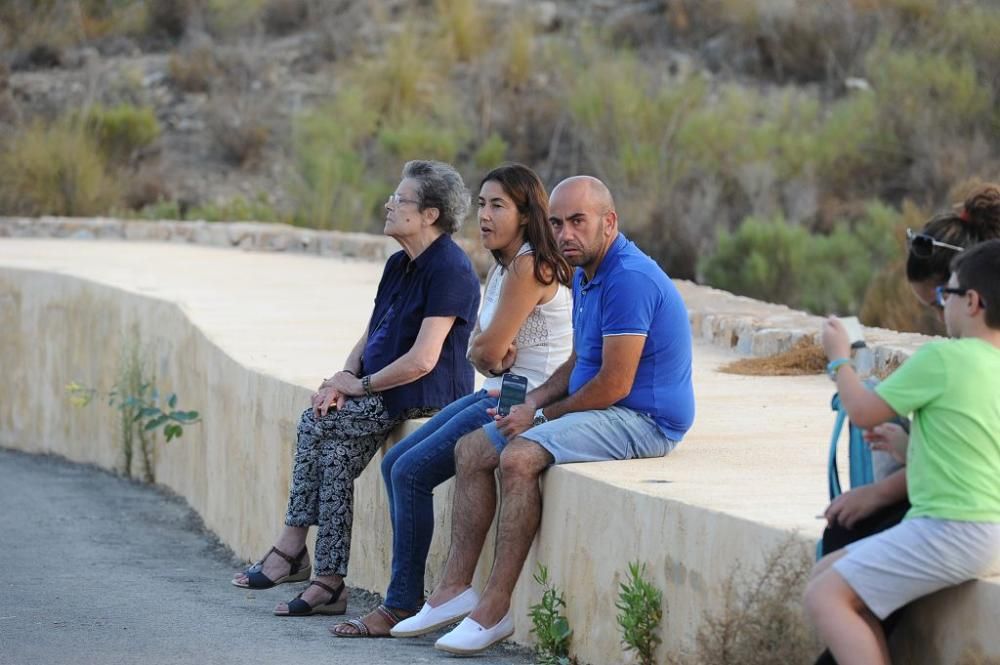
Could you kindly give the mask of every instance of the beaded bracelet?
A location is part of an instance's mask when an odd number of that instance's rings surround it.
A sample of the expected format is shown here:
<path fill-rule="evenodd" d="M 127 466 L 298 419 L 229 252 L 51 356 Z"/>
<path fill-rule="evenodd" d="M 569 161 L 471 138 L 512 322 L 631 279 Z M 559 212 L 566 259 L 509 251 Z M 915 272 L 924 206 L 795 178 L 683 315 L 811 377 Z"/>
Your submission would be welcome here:
<path fill-rule="evenodd" d="M 371 386 L 371 375 L 366 375 L 361 378 L 362 387 L 366 395 L 369 396 L 374 395 Z"/>

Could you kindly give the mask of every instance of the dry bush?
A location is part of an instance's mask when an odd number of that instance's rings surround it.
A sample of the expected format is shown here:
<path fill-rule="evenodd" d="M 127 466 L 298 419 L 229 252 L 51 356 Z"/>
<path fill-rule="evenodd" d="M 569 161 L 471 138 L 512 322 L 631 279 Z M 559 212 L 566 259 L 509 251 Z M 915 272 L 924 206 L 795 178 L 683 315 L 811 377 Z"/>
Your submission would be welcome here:
<path fill-rule="evenodd" d="M 762 568 L 748 573 L 737 565 L 724 586 L 724 606 L 718 613 L 706 612 L 697 633 L 695 652 L 683 661 L 688 665 L 790 665 L 811 663 L 820 649 L 804 618 L 801 597 L 813 564 L 813 558 L 806 547 L 791 537 L 766 555 Z"/>
<path fill-rule="evenodd" d="M 123 193 L 123 204 L 131 210 L 140 210 L 161 202 L 170 200 L 172 195 L 165 181 L 162 171 L 156 166 L 144 166 L 127 179 L 125 189 Z"/>
<path fill-rule="evenodd" d="M 308 23 L 310 8 L 308 0 L 268 0 L 261 13 L 263 24 L 268 33 L 276 35 L 285 35 L 301 29 Z"/>
<path fill-rule="evenodd" d="M 200 47 L 185 53 L 176 53 L 171 55 L 168 65 L 168 75 L 173 84 L 180 90 L 190 93 L 204 93 L 210 90 L 214 81 L 221 73 L 216 56 L 210 48 Z"/>
<path fill-rule="evenodd" d="M 174 41 L 179 41 L 185 34 L 195 9 L 196 4 L 195 0 L 146 0 L 146 33 L 153 37 L 164 37 Z"/>
<path fill-rule="evenodd" d="M 224 97 L 213 102 L 207 113 L 207 125 L 224 160 L 238 167 L 248 167 L 259 163 L 272 133 L 265 123 L 263 109 L 247 98 Z"/>

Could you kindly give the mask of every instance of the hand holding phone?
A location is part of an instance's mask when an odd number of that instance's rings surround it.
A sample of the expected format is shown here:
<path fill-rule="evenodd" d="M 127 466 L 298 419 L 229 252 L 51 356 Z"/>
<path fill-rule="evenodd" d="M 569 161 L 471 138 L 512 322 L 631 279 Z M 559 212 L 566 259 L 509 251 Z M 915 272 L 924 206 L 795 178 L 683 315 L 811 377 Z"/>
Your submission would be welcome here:
<path fill-rule="evenodd" d="M 524 403 L 527 395 L 527 378 L 516 374 L 508 373 L 503 375 L 497 406 L 497 414 L 501 416 L 508 416 L 512 406 Z"/>

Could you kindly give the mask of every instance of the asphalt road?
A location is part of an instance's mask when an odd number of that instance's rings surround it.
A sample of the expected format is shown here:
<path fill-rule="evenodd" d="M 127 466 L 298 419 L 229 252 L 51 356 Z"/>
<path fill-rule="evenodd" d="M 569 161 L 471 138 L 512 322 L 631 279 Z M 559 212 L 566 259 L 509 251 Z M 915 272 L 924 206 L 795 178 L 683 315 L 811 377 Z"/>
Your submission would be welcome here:
<path fill-rule="evenodd" d="M 69 463 L 57 458 L 0 450 L 0 665 L 136 665 L 320 664 L 341 663 L 382 665 L 457 662 L 432 647 L 437 635 L 411 640 L 334 638 L 326 629 L 337 617 L 276 618 L 270 612 L 275 603 L 292 598 L 304 585 L 283 585 L 272 590 L 249 592 L 233 588 L 228 582 L 237 564 L 230 551 L 211 536 L 184 501 L 153 487 L 132 482 L 94 468 Z M 530 653 L 503 644 L 468 662 L 486 665 L 533 663 Z M 366 612 L 376 601 L 373 595 L 355 590 L 351 595 L 347 617 Z"/>

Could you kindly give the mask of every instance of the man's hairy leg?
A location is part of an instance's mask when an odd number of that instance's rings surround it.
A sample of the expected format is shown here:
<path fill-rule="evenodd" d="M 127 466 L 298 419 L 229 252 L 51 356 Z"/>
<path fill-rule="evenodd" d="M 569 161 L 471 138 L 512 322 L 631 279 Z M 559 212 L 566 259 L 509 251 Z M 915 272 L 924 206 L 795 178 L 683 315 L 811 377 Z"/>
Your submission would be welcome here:
<path fill-rule="evenodd" d="M 553 461 L 551 454 L 535 442 L 519 438 L 508 444 L 500 457 L 501 483 L 501 509 L 498 523 L 495 561 L 492 572 L 479 604 L 469 616 L 483 626 L 491 627 L 499 623 L 509 608 L 510 598 L 540 523 L 542 506 L 539 476 Z"/>

